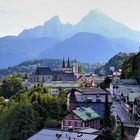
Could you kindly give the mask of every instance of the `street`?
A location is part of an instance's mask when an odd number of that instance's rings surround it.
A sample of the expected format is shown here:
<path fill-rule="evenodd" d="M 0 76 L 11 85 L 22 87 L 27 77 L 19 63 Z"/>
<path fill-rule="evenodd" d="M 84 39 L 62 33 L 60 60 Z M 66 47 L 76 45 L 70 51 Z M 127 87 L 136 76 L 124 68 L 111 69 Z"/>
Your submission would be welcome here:
<path fill-rule="evenodd" d="M 111 110 L 112 108 L 112 113 L 115 117 L 116 119 L 120 119 L 121 122 L 130 122 L 130 118 L 123 110 L 121 104 L 117 101 L 113 101 L 112 106 Z M 118 117 L 117 118 L 117 116 L 118 116 Z"/>

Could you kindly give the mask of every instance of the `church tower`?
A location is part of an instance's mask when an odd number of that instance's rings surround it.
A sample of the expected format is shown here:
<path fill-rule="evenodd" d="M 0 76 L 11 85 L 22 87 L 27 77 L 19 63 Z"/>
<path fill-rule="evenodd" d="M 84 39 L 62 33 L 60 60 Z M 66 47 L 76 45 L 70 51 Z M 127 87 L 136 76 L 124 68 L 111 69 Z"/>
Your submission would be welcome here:
<path fill-rule="evenodd" d="M 62 68 L 62 70 L 66 73 L 72 73 L 73 71 L 72 72 L 72 67 L 70 65 L 70 61 L 68 57 L 67 64 L 68 65 L 65 65 L 65 61 L 63 57 Z"/>
<path fill-rule="evenodd" d="M 68 109 L 71 110 L 76 110 L 76 104 L 77 100 L 76 99 L 75 90 L 72 88 L 69 98 L 69 105 Z"/>
<path fill-rule="evenodd" d="M 63 57 L 62 65 L 62 69 L 64 72 L 65 66 L 65 59 Z"/>
<path fill-rule="evenodd" d="M 67 68 L 70 68 L 70 64 L 69 57 L 67 63 Z"/>
<path fill-rule="evenodd" d="M 79 65 L 77 61 L 75 60 L 74 64 L 73 62 L 72 70 L 75 76 L 78 78 L 79 74 Z"/>

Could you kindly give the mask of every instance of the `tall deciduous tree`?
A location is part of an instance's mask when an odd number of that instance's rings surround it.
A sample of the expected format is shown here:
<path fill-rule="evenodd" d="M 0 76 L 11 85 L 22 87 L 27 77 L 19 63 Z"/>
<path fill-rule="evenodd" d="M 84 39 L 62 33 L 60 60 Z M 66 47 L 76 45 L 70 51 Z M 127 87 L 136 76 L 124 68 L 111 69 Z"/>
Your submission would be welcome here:
<path fill-rule="evenodd" d="M 20 140 L 24 140 L 30 136 L 34 133 L 36 129 L 35 128 L 34 113 L 32 108 L 29 102 L 28 103 L 28 99 L 24 97 L 24 99 L 23 97 L 17 106 L 14 110 L 13 114 L 12 118 L 13 117 L 9 130 L 9 134 L 8 135 L 9 139 Z"/>
<path fill-rule="evenodd" d="M 2 96 L 4 96 L 5 98 L 9 98 L 13 95 L 16 94 L 19 90 L 20 88 L 21 90 L 21 85 L 22 81 L 20 76 L 18 75 L 13 75 L 15 76 L 11 75 L 9 75 L 4 78 L 1 91 L 2 93 L 1 92 Z"/>

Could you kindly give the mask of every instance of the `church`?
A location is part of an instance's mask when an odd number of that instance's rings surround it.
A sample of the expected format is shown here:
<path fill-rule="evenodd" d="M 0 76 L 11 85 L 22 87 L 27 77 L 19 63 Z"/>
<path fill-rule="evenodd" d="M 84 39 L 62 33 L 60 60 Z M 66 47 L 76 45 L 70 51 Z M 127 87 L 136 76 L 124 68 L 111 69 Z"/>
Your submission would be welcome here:
<path fill-rule="evenodd" d="M 41 84 L 45 82 L 58 81 L 75 81 L 77 80 L 78 72 L 78 63 L 75 61 L 71 66 L 70 63 L 69 57 L 66 63 L 64 57 L 62 61 L 62 66 L 61 70 L 55 71 L 52 70 L 48 67 L 37 67 L 35 71 L 32 75 L 31 78 L 31 82 L 36 83 L 37 83 Z"/>

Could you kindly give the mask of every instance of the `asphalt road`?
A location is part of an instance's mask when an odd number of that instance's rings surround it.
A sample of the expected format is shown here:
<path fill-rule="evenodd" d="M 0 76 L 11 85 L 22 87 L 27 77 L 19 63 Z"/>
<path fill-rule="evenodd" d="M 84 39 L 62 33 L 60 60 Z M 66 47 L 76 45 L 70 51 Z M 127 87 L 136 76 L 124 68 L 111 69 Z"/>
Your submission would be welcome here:
<path fill-rule="evenodd" d="M 124 112 L 122 107 L 120 103 L 116 101 L 113 101 L 112 107 L 113 105 L 114 107 L 112 109 L 113 112 L 111 113 L 115 116 L 116 120 L 118 118 L 118 120 L 120 120 L 122 122 L 130 122 L 130 117 Z M 117 116 L 118 116 L 118 117 L 117 117 Z"/>

